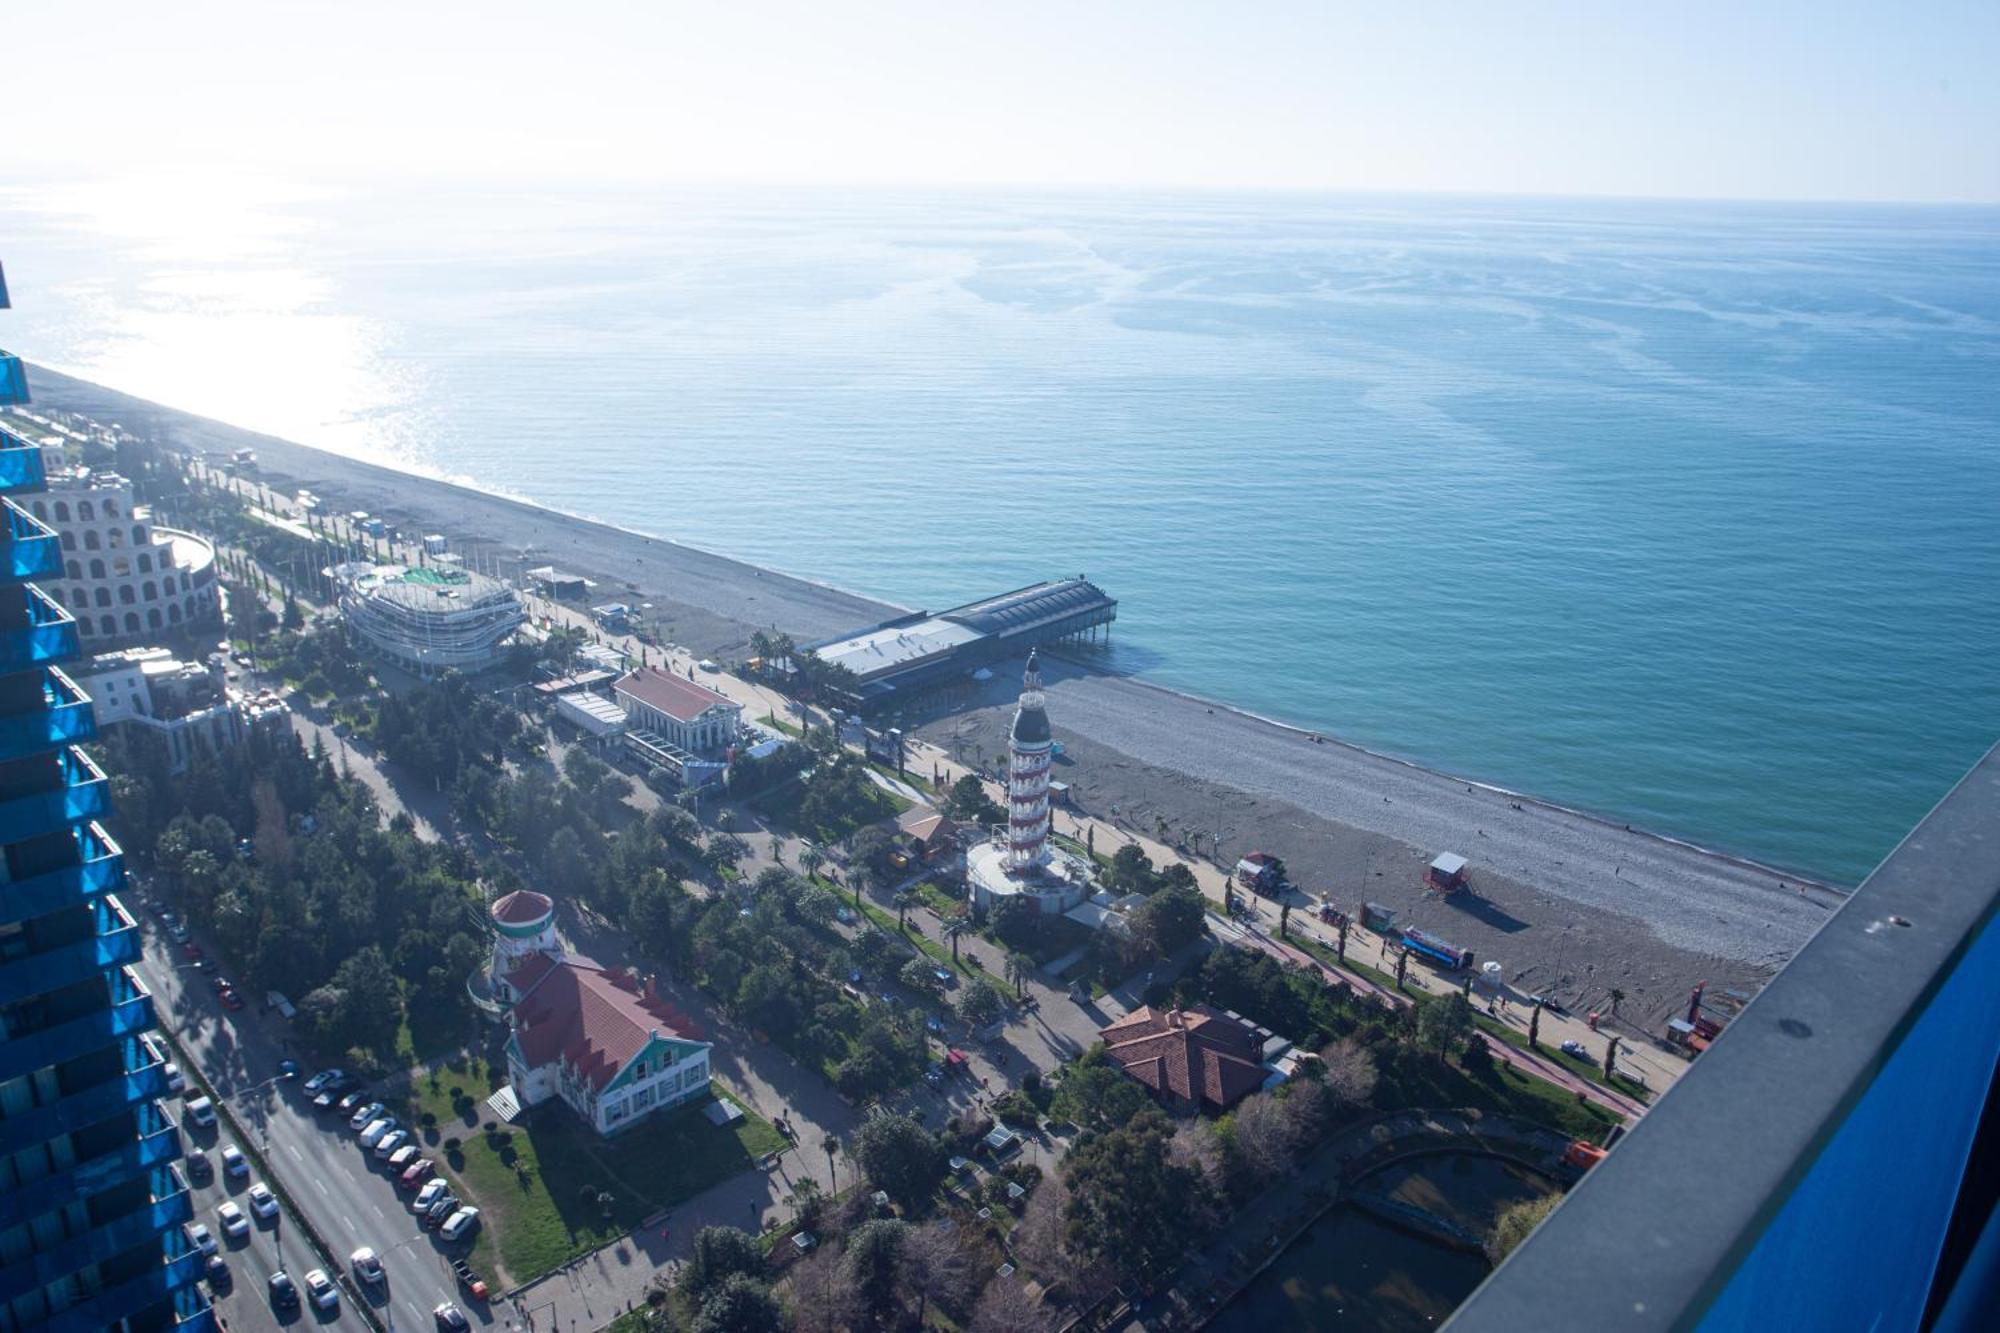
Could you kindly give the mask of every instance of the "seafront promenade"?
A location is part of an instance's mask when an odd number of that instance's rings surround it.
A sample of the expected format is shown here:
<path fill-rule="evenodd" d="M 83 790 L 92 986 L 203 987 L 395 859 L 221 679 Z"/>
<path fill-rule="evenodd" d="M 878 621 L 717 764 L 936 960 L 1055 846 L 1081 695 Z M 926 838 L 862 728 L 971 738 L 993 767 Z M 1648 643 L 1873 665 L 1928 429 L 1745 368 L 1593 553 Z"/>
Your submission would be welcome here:
<path fill-rule="evenodd" d="M 1128 829 L 1225 837 L 1225 855 L 1261 847 L 1283 856 L 1302 885 L 1341 901 L 1368 897 L 1405 911 L 1407 919 L 1495 960 L 1534 989 L 1583 1005 L 1622 989 L 1631 1014 L 1660 1018 L 1682 1004 L 1695 981 L 1754 989 L 1816 929 L 1841 896 L 1799 878 L 1357 749 L 1135 680 L 1054 665 L 1049 703 L 1082 777 L 1079 793 L 1092 811 L 1116 810 Z M 878 621 L 898 608 L 691 548 L 454 484 L 404 474 L 209 421 L 52 373 L 40 378 L 42 405 L 81 412 L 219 463 L 239 447 L 257 450 L 261 477 L 275 487 L 307 483 L 337 510 L 366 509 L 409 531 L 444 533 L 506 574 L 549 562 L 595 579 L 604 599 L 653 603 L 652 619 L 664 635 L 701 656 L 740 657 L 754 627 L 777 627 L 803 640 Z M 996 752 L 1005 692 L 924 722 L 918 733 L 967 763 Z M 1439 850 L 1456 850 L 1472 860 L 1477 896 L 1461 908 L 1423 902 L 1414 869 Z"/>

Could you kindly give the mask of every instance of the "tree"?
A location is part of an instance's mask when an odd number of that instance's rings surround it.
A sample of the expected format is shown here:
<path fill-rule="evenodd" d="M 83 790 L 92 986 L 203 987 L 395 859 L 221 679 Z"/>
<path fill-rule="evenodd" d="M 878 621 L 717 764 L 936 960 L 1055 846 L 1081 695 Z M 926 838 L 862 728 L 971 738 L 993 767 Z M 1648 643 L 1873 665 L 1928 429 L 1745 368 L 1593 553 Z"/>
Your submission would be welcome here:
<path fill-rule="evenodd" d="M 728 1278 L 701 1305 L 699 1311 L 690 1324 L 691 1333 L 780 1333 L 784 1326 L 784 1311 L 765 1284 L 739 1273 Z"/>
<path fill-rule="evenodd" d="M 893 903 L 897 911 L 898 931 L 907 931 L 907 914 L 910 907 L 916 900 L 916 895 L 908 889 L 899 889 L 894 896 Z"/>
<path fill-rule="evenodd" d="M 1407 948 L 1398 950 L 1395 977 L 1395 985 L 1398 990 L 1403 990 L 1409 955 Z"/>
<path fill-rule="evenodd" d="M 1018 1279 L 1008 1277 L 995 1277 L 984 1289 L 974 1309 L 970 1326 L 973 1333 L 1049 1333 L 1055 1322 Z"/>
<path fill-rule="evenodd" d="M 691 1253 L 682 1272 L 681 1287 L 695 1305 L 702 1306 L 732 1278 L 762 1279 L 765 1264 L 764 1257 L 754 1238 L 741 1229 L 729 1226 L 706 1226 L 696 1233 Z"/>
<path fill-rule="evenodd" d="M 935 966 L 925 957 L 920 956 L 909 959 L 900 970 L 899 977 L 903 985 L 917 992 L 934 995 L 940 987 L 935 972 Z"/>
<path fill-rule="evenodd" d="M 735 1009 L 747 1023 L 781 1041 L 788 1039 L 796 1032 L 805 1017 L 788 969 L 766 961 L 753 967 L 744 976 L 737 989 Z"/>
<path fill-rule="evenodd" d="M 1446 995 L 1419 1003 L 1417 1037 L 1419 1047 L 1440 1058 L 1460 1048 L 1474 1030 L 1473 1013 L 1469 1002 L 1462 992 L 1454 990 Z"/>
<path fill-rule="evenodd" d="M 396 976 L 380 948 L 371 944 L 354 954 L 335 971 L 332 986 L 343 994 L 340 1024 L 345 1046 L 357 1046 L 370 1051 L 387 1051 L 393 1044 L 402 1020 L 402 1000 Z"/>
<path fill-rule="evenodd" d="M 897 1285 L 908 1227 L 906 1223 L 892 1219 L 875 1219 L 864 1223 L 849 1235 L 842 1258 L 841 1274 L 852 1295 L 856 1325 L 862 1327 L 881 1327 L 892 1323 L 897 1304 Z"/>
<path fill-rule="evenodd" d="M 1614 987 L 1609 991 L 1610 1009 L 1611 1017 L 1617 1017 L 1620 1004 L 1627 998 L 1626 993 L 1620 988 Z"/>
<path fill-rule="evenodd" d="M 1619 1043 L 1619 1038 L 1613 1035 L 1608 1041 L 1603 1061 L 1603 1071 L 1605 1079 L 1609 1081 L 1614 1077 L 1616 1054 Z"/>
<path fill-rule="evenodd" d="M 984 976 L 965 989 L 958 999 L 956 1005 L 958 1016 L 969 1026 L 975 1029 L 983 1028 L 999 1018 L 1007 1006 L 1006 995 Z"/>
<path fill-rule="evenodd" d="M 1205 1180 L 1193 1168 L 1173 1162 L 1168 1150 L 1173 1131 L 1169 1121 L 1157 1109 L 1149 1108 L 1116 1129 L 1082 1138 L 1065 1163 L 1064 1177 L 1071 1194 L 1065 1217 L 1066 1244 L 1082 1254 L 1098 1258 L 1131 1277 L 1162 1273 L 1178 1262 L 1192 1239 L 1185 1222 L 1207 1193 Z"/>
<path fill-rule="evenodd" d="M 968 773 L 962 776 L 952 785 L 946 805 L 946 813 L 963 822 L 984 826 L 998 824 L 1006 818 L 1005 812 L 986 792 L 983 782 L 977 775 Z"/>
<path fill-rule="evenodd" d="M 1111 887 L 1124 892 L 1151 893 L 1156 887 L 1155 869 L 1149 857 L 1134 843 L 1119 848 L 1114 854 L 1105 876 Z"/>
<path fill-rule="evenodd" d="M 1484 1247 L 1490 1263 L 1497 1265 L 1534 1231 L 1563 1198 L 1562 1194 L 1552 1193 L 1513 1204 L 1501 1212 Z"/>
<path fill-rule="evenodd" d="M 1026 978 L 1031 975 L 1034 967 L 1033 960 L 1026 955 L 1016 951 L 1009 951 L 1005 959 L 1005 975 L 1007 980 L 1014 985 L 1017 999 L 1021 998 Z"/>
<path fill-rule="evenodd" d="M 829 1168 L 829 1178 L 832 1192 L 838 1192 L 837 1172 L 835 1159 L 841 1148 L 841 1140 L 835 1135 L 829 1134 L 824 1138 L 821 1146 L 827 1157 Z"/>
<path fill-rule="evenodd" d="M 978 1285 L 960 1230 L 934 1222 L 906 1230 L 900 1256 L 901 1283 L 919 1299 L 914 1323 L 923 1328 L 929 1304 L 934 1301 L 956 1320 L 962 1320 Z"/>
<path fill-rule="evenodd" d="M 1101 1045 L 1097 1045 L 1065 1071 L 1049 1106 L 1052 1114 L 1085 1130 L 1106 1130 L 1128 1121 L 1148 1108 L 1151 1101 L 1139 1085 L 1108 1060 Z"/>
<path fill-rule="evenodd" d="M 1200 937 L 1205 929 L 1205 904 L 1199 892 L 1185 889 L 1175 889 L 1158 892 L 1131 915 L 1132 937 L 1160 957 L 1169 957 Z"/>
<path fill-rule="evenodd" d="M 1543 1006 L 1538 1002 L 1532 1008 L 1527 1040 L 1530 1050 L 1538 1048 L 1540 1017 Z"/>
<path fill-rule="evenodd" d="M 943 1160 L 938 1144 L 914 1119 L 899 1115 L 883 1115 L 867 1121 L 855 1135 L 853 1154 L 870 1181 L 906 1207 L 912 1207 L 931 1196 L 943 1174 Z"/>

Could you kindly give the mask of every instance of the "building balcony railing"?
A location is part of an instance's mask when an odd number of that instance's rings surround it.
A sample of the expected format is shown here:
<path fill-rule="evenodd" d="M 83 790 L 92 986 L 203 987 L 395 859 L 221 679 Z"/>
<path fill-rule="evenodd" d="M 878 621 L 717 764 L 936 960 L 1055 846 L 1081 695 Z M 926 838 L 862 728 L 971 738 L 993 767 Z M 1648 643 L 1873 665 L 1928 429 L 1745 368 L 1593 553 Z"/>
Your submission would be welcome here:
<path fill-rule="evenodd" d="M 62 607 L 32 585 L 26 585 L 19 592 L 27 601 L 28 623 L 23 627 L 0 631 L 0 672 L 17 671 L 32 666 L 77 657 L 80 651 L 80 639 L 74 618 Z"/>
<path fill-rule="evenodd" d="M 1927 1329 L 1948 1333 L 1987 1327 L 2000 1298 L 2000 1085 L 2000 748 L 1993 750 L 1917 827 L 1544 1222 L 1461 1307 L 1446 1327 L 1454 1333 L 1522 1330 Z"/>
<path fill-rule="evenodd" d="M 41 447 L 0 425 L 0 494 L 44 489 L 46 483 L 46 473 Z"/>
<path fill-rule="evenodd" d="M 176 1231 L 168 1232 L 171 1255 L 161 1266 L 61 1312 L 37 1326 L 37 1333 L 100 1333 L 124 1320 L 163 1306 L 170 1311 L 177 1305 L 177 1293 L 191 1287 L 201 1275 L 206 1261 Z"/>
<path fill-rule="evenodd" d="M 0 580 L 14 581 L 63 577 L 64 569 L 63 554 L 58 534 L 10 499 L 0 497 Z"/>
<path fill-rule="evenodd" d="M 127 1036 L 155 1028 L 157 1015 L 153 998 L 127 967 L 110 973 L 110 1000 L 106 1007 L 0 1043 L 0 1083 L 55 1064 Z"/>
<path fill-rule="evenodd" d="M 0 844 L 23 841 L 106 815 L 110 808 L 109 780 L 79 748 L 68 747 L 57 758 L 60 785 L 50 791 L 36 792 L 0 800 Z"/>
<path fill-rule="evenodd" d="M 91 701 L 78 686 L 56 667 L 45 667 L 40 706 L 26 711 L 0 717 L 0 763 L 51 749 L 62 744 L 87 742 L 97 734 Z"/>
<path fill-rule="evenodd" d="M 83 940 L 0 962 L 0 1003 L 11 1003 L 67 986 L 85 972 L 102 971 L 136 962 L 141 954 L 140 933 L 136 923 L 113 896 L 91 900 L 93 933 Z"/>
<path fill-rule="evenodd" d="M 178 1159 L 183 1151 L 179 1130 L 157 1102 L 147 1101 L 135 1107 L 136 1137 L 113 1151 L 88 1159 L 66 1170 L 17 1185 L 14 1190 L 0 1194 L 0 1232 L 46 1212 L 64 1201 L 83 1199 L 116 1186 L 155 1167 Z"/>
<path fill-rule="evenodd" d="M 79 1235 L 0 1268 L 0 1302 L 8 1301 L 97 1264 L 112 1260 L 180 1226 L 194 1216 L 188 1188 L 171 1166 L 160 1166 L 151 1171 L 151 1199 L 139 1208 L 94 1226 Z"/>
<path fill-rule="evenodd" d="M 30 401 L 25 369 L 19 358 L 0 350 L 0 406 L 12 406 L 25 405 Z"/>
<path fill-rule="evenodd" d="M 77 863 L 0 885 L 0 926 L 28 920 L 123 889 L 126 879 L 124 859 L 120 848 L 98 823 L 90 823 L 73 829 L 77 844 Z"/>
<path fill-rule="evenodd" d="M 136 1105 L 168 1096 L 165 1060 L 134 1037 L 124 1041 L 124 1072 L 28 1111 L 16 1113 L 0 1121 L 0 1153 L 10 1153 L 31 1145 L 43 1143 L 59 1134 L 85 1129 Z"/>

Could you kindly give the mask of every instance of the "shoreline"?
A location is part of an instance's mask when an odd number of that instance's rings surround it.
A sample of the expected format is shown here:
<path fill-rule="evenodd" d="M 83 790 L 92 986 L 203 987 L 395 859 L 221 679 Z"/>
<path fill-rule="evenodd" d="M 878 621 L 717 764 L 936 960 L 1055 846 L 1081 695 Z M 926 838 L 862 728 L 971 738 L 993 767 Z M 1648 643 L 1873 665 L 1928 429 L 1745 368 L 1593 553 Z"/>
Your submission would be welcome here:
<path fill-rule="evenodd" d="M 1845 895 L 1812 877 L 1450 772 L 1142 678 L 1089 669 L 1059 656 L 1049 694 L 1058 729 L 1076 738 L 1078 790 L 1095 813 L 1116 804 L 1134 820 L 1225 834 L 1227 856 L 1261 846 L 1286 858 L 1302 886 L 1344 900 L 1362 894 L 1405 910 L 1405 919 L 1506 962 L 1511 972 L 1553 990 L 1622 987 L 1633 1001 L 1669 1009 L 1696 979 L 1753 987 L 1792 954 Z M 651 600 L 662 637 L 715 656 L 739 648 L 755 626 L 775 626 L 801 638 L 836 634 L 908 609 L 816 580 L 761 568 L 721 553 L 455 480 L 399 470 L 221 423 L 35 367 L 39 403 L 122 425 L 140 437 L 206 454 L 254 447 L 265 481 L 294 480 L 397 523 L 494 548 L 480 555 L 502 564 L 551 563 L 599 581 L 601 598 Z M 1014 688 L 1006 670 L 950 707 L 932 706 L 904 725 L 934 741 L 977 749 L 1000 737 Z M 1411 890 L 1424 860 L 1444 849 L 1471 856 L 1479 900 L 1472 911 L 1440 905 Z"/>

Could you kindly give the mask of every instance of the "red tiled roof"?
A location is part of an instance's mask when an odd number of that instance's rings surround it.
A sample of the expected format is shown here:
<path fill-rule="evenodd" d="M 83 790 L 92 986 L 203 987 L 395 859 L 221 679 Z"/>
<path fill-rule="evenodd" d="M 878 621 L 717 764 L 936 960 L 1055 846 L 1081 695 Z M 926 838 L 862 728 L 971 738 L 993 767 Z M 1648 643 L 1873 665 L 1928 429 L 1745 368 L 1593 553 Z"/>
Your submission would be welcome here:
<path fill-rule="evenodd" d="M 553 906 L 551 898 L 531 890 L 516 890 L 502 897 L 493 903 L 490 910 L 494 921 L 507 924 L 524 924 L 543 918 L 551 912 Z"/>
<path fill-rule="evenodd" d="M 510 973 L 507 980 L 521 995 L 512 1012 L 512 1025 L 526 1063 L 536 1068 L 561 1059 L 593 1087 L 600 1090 L 656 1036 L 701 1041 L 699 1029 L 660 997 L 650 982 L 643 983 L 624 969 L 607 969 L 580 957 L 554 960 L 535 954 Z"/>
<path fill-rule="evenodd" d="M 957 826 L 948 816 L 924 806 L 915 806 L 899 815 L 897 822 L 899 830 L 904 834 L 920 842 L 928 844 L 941 837 L 950 837 L 956 833 Z"/>
<path fill-rule="evenodd" d="M 1268 1074 L 1262 1066 L 1262 1040 L 1251 1027 L 1203 1005 L 1189 1009 L 1161 1011 L 1146 1005 L 1100 1031 L 1109 1058 L 1152 1091 L 1222 1111 L 1262 1086 Z"/>
<path fill-rule="evenodd" d="M 630 671 L 615 683 L 615 690 L 682 722 L 692 722 L 715 707 L 740 708 L 734 701 L 695 682 L 652 667 Z"/>

